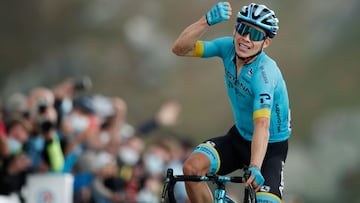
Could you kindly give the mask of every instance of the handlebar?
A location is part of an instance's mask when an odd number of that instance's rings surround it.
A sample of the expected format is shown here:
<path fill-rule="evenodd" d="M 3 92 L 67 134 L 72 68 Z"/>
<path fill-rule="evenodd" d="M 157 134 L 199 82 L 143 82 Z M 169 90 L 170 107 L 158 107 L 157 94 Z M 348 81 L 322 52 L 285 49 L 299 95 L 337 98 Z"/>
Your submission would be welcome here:
<path fill-rule="evenodd" d="M 218 185 L 218 186 L 223 185 L 228 182 L 239 183 L 244 183 L 242 182 L 250 177 L 250 171 L 245 170 L 245 172 L 244 177 L 240 176 L 223 176 L 214 174 L 202 176 L 194 175 L 174 175 L 173 172 L 173 168 L 168 168 L 167 171 L 165 179 L 161 198 L 161 202 L 165 202 L 166 194 L 168 194 L 169 200 L 171 203 L 176 202 L 174 195 L 174 186 L 176 182 L 190 181 L 193 182 L 212 182 Z M 245 196 L 247 192 L 251 199 L 255 199 L 256 197 L 254 188 L 250 185 L 246 188 L 245 194 Z"/>

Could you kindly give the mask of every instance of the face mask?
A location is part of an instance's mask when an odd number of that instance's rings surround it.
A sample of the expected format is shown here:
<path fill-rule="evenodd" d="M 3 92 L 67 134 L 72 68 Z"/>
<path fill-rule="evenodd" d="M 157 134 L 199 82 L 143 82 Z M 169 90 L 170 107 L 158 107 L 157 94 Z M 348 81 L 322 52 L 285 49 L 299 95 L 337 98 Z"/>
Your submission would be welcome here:
<path fill-rule="evenodd" d="M 8 139 L 8 147 L 11 154 L 15 154 L 19 152 L 21 150 L 22 146 L 22 144 L 17 140 L 10 137 Z"/>
<path fill-rule="evenodd" d="M 61 104 L 61 110 L 63 114 L 68 114 L 72 109 L 73 108 L 72 101 L 70 98 L 67 98 L 63 99 L 63 100 Z"/>
<path fill-rule="evenodd" d="M 158 156 L 154 154 L 146 154 L 145 157 L 145 165 L 146 171 L 150 174 L 154 175 L 157 174 L 162 173 L 164 168 L 164 161 Z"/>
<path fill-rule="evenodd" d="M 109 143 L 111 137 L 109 133 L 104 131 L 103 131 L 99 134 L 99 138 L 102 143 Z"/>
<path fill-rule="evenodd" d="M 74 131 L 75 134 L 77 135 L 82 133 L 88 128 L 89 124 L 89 119 L 85 116 L 84 116 L 77 114 L 71 114 L 67 117 L 67 121 L 71 127 Z"/>
<path fill-rule="evenodd" d="M 125 164 L 131 166 L 135 165 L 138 161 L 139 161 L 140 157 L 139 153 L 135 150 L 129 147 L 121 147 L 118 154 L 121 161 Z"/>

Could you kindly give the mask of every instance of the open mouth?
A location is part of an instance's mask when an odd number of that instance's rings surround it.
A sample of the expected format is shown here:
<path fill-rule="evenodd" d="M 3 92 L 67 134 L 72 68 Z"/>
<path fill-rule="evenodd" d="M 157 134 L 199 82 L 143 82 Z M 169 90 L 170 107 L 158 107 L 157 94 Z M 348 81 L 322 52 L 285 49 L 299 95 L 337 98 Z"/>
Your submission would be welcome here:
<path fill-rule="evenodd" d="M 239 48 L 242 50 L 249 50 L 250 48 L 250 46 L 248 46 L 242 43 L 239 43 Z"/>

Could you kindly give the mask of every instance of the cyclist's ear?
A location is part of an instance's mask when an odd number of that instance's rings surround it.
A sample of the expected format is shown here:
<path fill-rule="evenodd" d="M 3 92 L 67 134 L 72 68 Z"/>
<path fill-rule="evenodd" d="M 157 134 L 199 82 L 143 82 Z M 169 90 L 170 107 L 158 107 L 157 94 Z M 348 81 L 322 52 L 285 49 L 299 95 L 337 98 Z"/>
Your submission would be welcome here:
<path fill-rule="evenodd" d="M 272 40 L 270 37 L 267 37 L 264 41 L 263 49 L 264 48 L 266 48 L 271 44 Z"/>

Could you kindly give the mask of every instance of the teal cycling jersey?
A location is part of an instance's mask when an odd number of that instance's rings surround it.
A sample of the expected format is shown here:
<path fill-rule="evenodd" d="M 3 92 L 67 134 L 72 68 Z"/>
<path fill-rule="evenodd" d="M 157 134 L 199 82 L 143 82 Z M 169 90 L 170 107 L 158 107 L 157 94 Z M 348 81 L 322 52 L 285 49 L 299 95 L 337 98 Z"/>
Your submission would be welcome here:
<path fill-rule="evenodd" d="M 194 55 L 205 58 L 217 56 L 222 59 L 224 66 L 224 74 L 228 95 L 234 115 L 236 127 L 244 139 L 251 141 L 254 129 L 254 119 L 261 117 L 267 117 L 270 119 L 269 140 L 270 143 L 283 141 L 288 139 L 291 133 L 289 101 L 286 84 L 283 78 L 280 70 L 275 62 L 262 51 L 254 61 L 248 64 L 244 64 L 238 76 L 236 74 L 236 66 L 235 59 L 236 55 L 233 41 L 233 37 L 223 37 L 208 41 L 197 41 Z"/>

